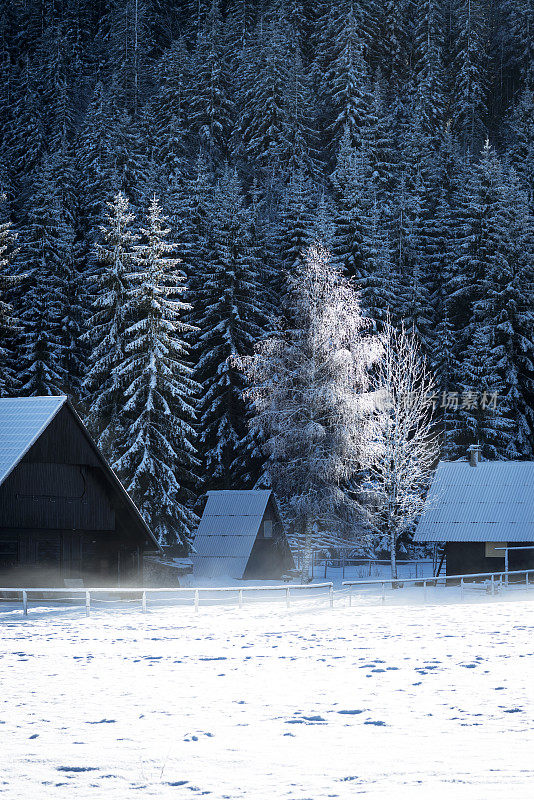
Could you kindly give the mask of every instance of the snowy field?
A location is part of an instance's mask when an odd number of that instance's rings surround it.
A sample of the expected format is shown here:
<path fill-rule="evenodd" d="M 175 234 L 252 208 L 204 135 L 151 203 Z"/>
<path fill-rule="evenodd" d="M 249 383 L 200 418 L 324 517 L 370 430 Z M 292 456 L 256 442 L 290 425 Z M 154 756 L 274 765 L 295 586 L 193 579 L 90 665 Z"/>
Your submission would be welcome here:
<path fill-rule="evenodd" d="M 442 605 L 416 603 L 330 608 L 323 600 L 300 601 L 288 611 L 277 601 L 239 608 L 209 606 L 196 615 L 186 607 L 152 608 L 147 615 L 131 607 L 82 616 L 82 609 L 31 609 L 28 619 L 0 604 L 0 675 L 2 690 L 0 714 L 0 795 L 7 798 L 177 798 L 321 800 L 325 798 L 467 798 L 477 800 L 533 798 L 534 622 L 532 599 L 524 594 Z"/>

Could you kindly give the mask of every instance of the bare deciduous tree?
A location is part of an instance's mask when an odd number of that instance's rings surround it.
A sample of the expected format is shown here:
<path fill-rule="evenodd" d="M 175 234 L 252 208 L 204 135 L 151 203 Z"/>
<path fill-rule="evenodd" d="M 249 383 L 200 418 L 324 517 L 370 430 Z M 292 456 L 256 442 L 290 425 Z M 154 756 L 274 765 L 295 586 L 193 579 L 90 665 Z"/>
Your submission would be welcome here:
<path fill-rule="evenodd" d="M 438 452 L 438 442 L 432 419 L 434 385 L 414 333 L 404 329 L 396 330 L 388 323 L 380 337 L 383 348 L 382 356 L 377 364 L 376 375 L 377 404 L 375 415 L 374 450 L 370 456 L 361 508 L 374 533 L 382 537 L 390 552 L 392 577 L 397 578 L 396 550 L 400 535 L 410 528 L 420 515 Z"/>

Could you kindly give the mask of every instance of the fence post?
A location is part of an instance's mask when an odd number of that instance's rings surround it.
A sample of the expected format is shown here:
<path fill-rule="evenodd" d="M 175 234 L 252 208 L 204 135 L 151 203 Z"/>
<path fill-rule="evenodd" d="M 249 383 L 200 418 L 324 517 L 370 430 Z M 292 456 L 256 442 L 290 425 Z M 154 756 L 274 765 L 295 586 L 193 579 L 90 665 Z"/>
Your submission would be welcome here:
<path fill-rule="evenodd" d="M 464 580 L 462 576 L 460 582 L 461 594 L 461 598 L 463 601 L 464 597 Z"/>
<path fill-rule="evenodd" d="M 495 584 L 494 575 L 492 572 L 491 577 L 491 595 L 494 596 L 495 596 Z"/>
<path fill-rule="evenodd" d="M 195 613 L 198 613 L 199 607 L 199 590 L 195 588 L 194 597 L 194 607 Z"/>
<path fill-rule="evenodd" d="M 349 585 L 349 607 L 353 606 L 352 605 L 352 585 Z"/>
<path fill-rule="evenodd" d="M 27 594 L 26 590 L 23 590 L 22 593 L 23 614 L 25 616 L 29 615 L 28 614 L 27 601 Z"/>
<path fill-rule="evenodd" d="M 238 594 L 238 602 L 239 608 L 242 608 L 243 604 L 243 590 L 244 589 L 240 588 Z"/>
<path fill-rule="evenodd" d="M 424 596 L 424 600 L 426 603 L 427 599 L 427 584 L 426 580 L 423 580 Z"/>
<path fill-rule="evenodd" d="M 528 572 L 527 570 L 525 574 L 525 579 L 526 587 L 528 590 L 529 585 L 529 581 Z"/>
<path fill-rule="evenodd" d="M 90 592 L 86 590 L 85 595 L 85 603 L 86 617 L 90 616 Z"/>
<path fill-rule="evenodd" d="M 329 603 L 331 608 L 333 608 L 334 604 L 334 597 L 333 584 L 330 584 L 329 589 Z"/>
<path fill-rule="evenodd" d="M 146 591 L 143 591 L 142 596 L 142 612 L 145 613 L 146 613 L 147 609 L 146 600 Z"/>
<path fill-rule="evenodd" d="M 382 604 L 385 604 L 385 582 L 381 582 L 381 600 Z"/>
<path fill-rule="evenodd" d="M 286 608 L 290 608 L 290 588 L 288 587 L 287 586 L 285 590 L 286 602 Z"/>

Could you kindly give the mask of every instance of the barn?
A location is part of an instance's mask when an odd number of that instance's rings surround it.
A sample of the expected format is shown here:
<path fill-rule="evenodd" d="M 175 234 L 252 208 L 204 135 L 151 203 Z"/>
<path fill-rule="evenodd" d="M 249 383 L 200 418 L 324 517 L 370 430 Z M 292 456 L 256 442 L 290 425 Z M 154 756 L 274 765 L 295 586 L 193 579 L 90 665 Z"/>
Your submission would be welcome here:
<path fill-rule="evenodd" d="M 208 492 L 207 502 L 197 531 L 193 541 L 193 573 L 195 577 L 211 580 L 228 578 L 239 579 L 278 579 L 286 572 L 295 567 L 274 495 L 270 490 L 223 490 Z"/>
<path fill-rule="evenodd" d="M 505 571 L 505 552 L 502 548 L 508 547 L 508 570 L 534 569 L 534 462 L 504 461 L 481 461 L 477 450 L 473 447 L 469 460 L 439 463 L 426 501 L 426 505 L 414 536 L 414 544 L 441 543 L 445 544 L 446 574 L 451 575 Z"/>
<path fill-rule="evenodd" d="M 66 397 L 0 398 L 0 587 L 63 587 L 66 580 L 82 580 L 86 586 L 114 586 L 138 584 L 142 579 L 142 557 L 144 552 L 159 552 L 158 545 L 132 501 L 88 434 L 83 424 Z"/>

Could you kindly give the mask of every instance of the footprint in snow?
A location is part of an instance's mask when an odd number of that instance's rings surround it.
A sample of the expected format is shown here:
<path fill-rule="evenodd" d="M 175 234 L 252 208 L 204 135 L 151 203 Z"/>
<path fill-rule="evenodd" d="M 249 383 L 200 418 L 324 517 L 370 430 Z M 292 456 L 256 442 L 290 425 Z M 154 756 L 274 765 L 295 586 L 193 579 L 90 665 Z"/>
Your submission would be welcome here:
<path fill-rule="evenodd" d="M 72 767 L 65 766 L 61 766 L 56 768 L 57 771 L 69 773 L 78 773 L 92 771 L 97 771 L 101 768 L 94 767 L 84 766 L 70 766 Z"/>

